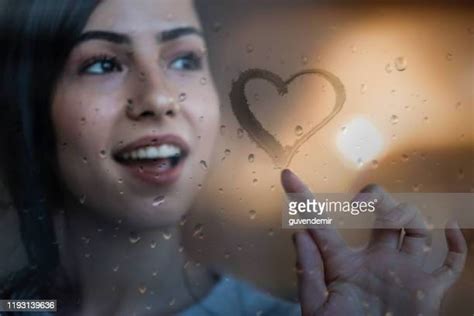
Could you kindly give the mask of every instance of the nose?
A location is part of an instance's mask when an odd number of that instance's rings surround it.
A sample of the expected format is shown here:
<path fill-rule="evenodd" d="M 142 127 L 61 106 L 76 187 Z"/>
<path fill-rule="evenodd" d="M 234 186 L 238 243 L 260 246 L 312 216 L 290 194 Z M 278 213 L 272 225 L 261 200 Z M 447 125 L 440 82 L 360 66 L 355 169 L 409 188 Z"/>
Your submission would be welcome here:
<path fill-rule="evenodd" d="M 171 90 L 166 85 L 164 80 L 160 80 L 156 78 L 147 78 L 146 82 L 142 77 L 141 81 L 143 81 L 140 88 L 138 89 L 136 98 L 128 99 L 126 107 L 127 115 L 131 120 L 140 120 L 146 118 L 157 118 L 155 119 L 171 118 L 175 117 L 180 111 L 180 107 Z"/>

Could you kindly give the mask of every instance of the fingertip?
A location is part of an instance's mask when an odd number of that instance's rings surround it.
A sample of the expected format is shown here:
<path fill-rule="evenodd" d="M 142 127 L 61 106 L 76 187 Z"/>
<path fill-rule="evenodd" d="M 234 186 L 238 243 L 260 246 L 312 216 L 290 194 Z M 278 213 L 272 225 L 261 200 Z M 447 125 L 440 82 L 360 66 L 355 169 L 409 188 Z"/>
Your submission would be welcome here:
<path fill-rule="evenodd" d="M 284 169 L 281 173 L 281 180 L 282 184 L 289 181 L 294 174 L 293 173 L 290 169 Z"/>
<path fill-rule="evenodd" d="M 281 174 L 281 179 L 282 185 L 284 189 L 287 193 L 300 193 L 305 192 L 306 187 L 305 186 L 298 177 L 295 173 L 288 169 L 284 169 Z"/>

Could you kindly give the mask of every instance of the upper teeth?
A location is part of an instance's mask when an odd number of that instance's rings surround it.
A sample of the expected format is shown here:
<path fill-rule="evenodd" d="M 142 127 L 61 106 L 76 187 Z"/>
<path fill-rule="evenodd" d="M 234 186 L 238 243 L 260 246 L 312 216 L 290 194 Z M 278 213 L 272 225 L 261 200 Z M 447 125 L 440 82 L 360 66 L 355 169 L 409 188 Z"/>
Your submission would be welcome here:
<path fill-rule="evenodd" d="M 175 157 L 181 155 L 181 149 L 173 145 L 164 144 L 159 146 L 150 146 L 122 154 L 121 158 L 126 160 L 151 159 L 165 159 Z"/>

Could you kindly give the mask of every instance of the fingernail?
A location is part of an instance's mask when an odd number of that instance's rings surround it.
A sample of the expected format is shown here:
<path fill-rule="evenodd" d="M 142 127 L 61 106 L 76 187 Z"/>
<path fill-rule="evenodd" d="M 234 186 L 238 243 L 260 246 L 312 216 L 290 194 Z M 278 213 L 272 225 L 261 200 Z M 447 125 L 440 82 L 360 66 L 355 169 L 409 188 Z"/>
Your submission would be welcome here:
<path fill-rule="evenodd" d="M 281 174 L 282 178 L 287 178 L 292 176 L 293 174 L 293 172 L 292 171 L 288 169 L 284 169 Z"/>

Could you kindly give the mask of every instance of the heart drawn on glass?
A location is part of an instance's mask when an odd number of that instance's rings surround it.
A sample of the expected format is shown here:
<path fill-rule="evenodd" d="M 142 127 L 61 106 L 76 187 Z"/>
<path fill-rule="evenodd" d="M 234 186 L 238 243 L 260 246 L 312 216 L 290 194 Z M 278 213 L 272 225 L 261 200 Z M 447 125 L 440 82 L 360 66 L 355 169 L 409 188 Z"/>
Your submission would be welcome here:
<path fill-rule="evenodd" d="M 293 75 L 285 81 L 279 76 L 272 72 L 262 69 L 250 69 L 241 73 L 238 79 L 232 83 L 232 89 L 229 95 L 233 111 L 239 123 L 247 132 L 250 138 L 272 158 L 277 167 L 287 167 L 301 146 L 316 133 L 325 126 L 341 111 L 346 100 L 346 96 L 345 87 L 337 76 L 323 69 L 310 69 L 304 70 Z M 315 75 L 320 76 L 329 82 L 335 91 L 335 102 L 331 112 L 307 132 L 296 140 L 292 146 L 284 146 L 271 134 L 266 130 L 252 112 L 247 98 L 245 94 L 245 87 L 251 81 L 257 79 L 263 79 L 273 84 L 281 96 L 287 94 L 289 85 L 300 76 Z"/>

